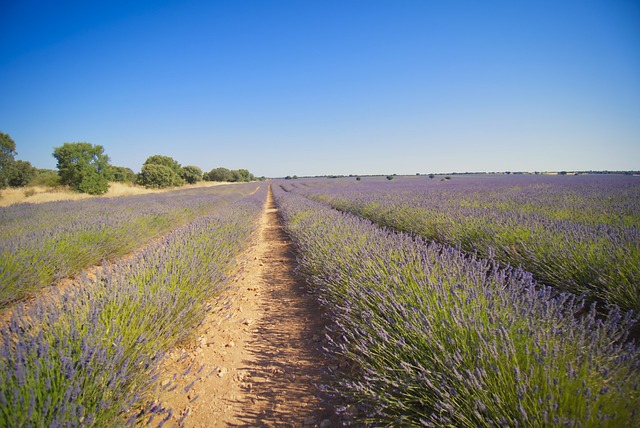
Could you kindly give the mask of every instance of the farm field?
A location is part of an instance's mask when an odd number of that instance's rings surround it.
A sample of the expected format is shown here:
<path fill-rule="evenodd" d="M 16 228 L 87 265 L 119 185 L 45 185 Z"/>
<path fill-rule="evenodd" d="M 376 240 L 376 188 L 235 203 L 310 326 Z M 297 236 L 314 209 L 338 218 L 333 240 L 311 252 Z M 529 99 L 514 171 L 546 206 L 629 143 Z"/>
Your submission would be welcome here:
<path fill-rule="evenodd" d="M 311 198 L 328 204 L 337 209 L 369 219 L 380 225 L 420 236 L 428 240 L 459 248 L 466 253 L 492 259 L 503 265 L 520 266 L 540 281 L 555 288 L 586 296 L 589 300 L 615 304 L 625 310 L 640 311 L 640 179 L 632 176 L 534 176 L 530 175 L 498 176 L 463 176 L 452 179 L 430 179 L 426 176 L 405 178 L 391 181 L 376 179 L 310 184 L 299 190 Z"/>
<path fill-rule="evenodd" d="M 65 201 L 88 199 L 95 199 L 95 196 L 84 193 L 75 192 L 67 188 L 59 188 L 44 186 L 30 185 L 26 187 L 12 187 L 4 189 L 0 192 L 0 207 L 5 207 L 20 203 L 26 203 L 35 204 L 48 202 Z M 101 197 L 106 198 L 112 198 L 125 196 L 144 195 L 155 193 L 164 193 L 168 189 L 159 189 L 147 188 L 129 183 L 110 182 L 108 192 Z M 181 186 L 181 190 L 216 186 L 224 184 L 219 182 L 210 182 L 204 181 L 198 183 Z"/>
<path fill-rule="evenodd" d="M 155 237 L 207 213 L 226 205 L 255 190 L 257 185 L 224 186 L 174 191 L 121 198 L 95 198 L 72 202 L 66 201 L 42 204 L 17 204 L 0 210 L 0 309 L 14 301 L 18 301 L 59 280 L 77 274 L 82 268 L 124 255 L 141 246 Z"/>
<path fill-rule="evenodd" d="M 347 428 L 640 428 L 640 24 L 640 1 L 488 2 L 469 1 L 129 1 L 30 2 L 2 2 L 0 138 L 0 428 L 224 428 L 228 427 Z"/>
<path fill-rule="evenodd" d="M 246 248 L 255 233 L 257 219 L 263 207 L 267 187 L 253 185 L 236 194 L 242 186 L 229 186 L 230 192 L 219 188 L 204 191 L 168 192 L 155 206 L 153 197 L 109 202 L 118 208 L 138 206 L 140 213 L 131 207 L 125 218 L 139 219 L 137 213 L 160 222 L 169 232 L 130 256 L 82 274 L 71 285 L 55 288 L 26 303 L 13 304 L 5 315 L 0 333 L 2 344 L 0 358 L 0 426 L 118 425 L 134 423 L 145 410 L 145 403 L 163 353 L 185 338 L 192 329 L 199 324 L 215 298 L 224 290 L 226 279 L 232 272 L 238 254 Z M 34 209 L 33 217 L 48 212 L 59 214 L 63 208 L 80 215 L 74 222 L 81 225 L 102 201 L 92 199 L 92 204 L 82 205 L 83 213 L 74 202 L 72 208 L 54 204 L 17 207 L 23 210 Z M 11 226 L 21 225 L 23 231 L 31 224 L 26 213 L 21 216 L 5 216 L 14 220 Z M 130 233 L 135 231 L 135 220 L 122 227 Z M 40 225 L 35 234 L 43 233 L 47 228 Z M 139 209 L 148 203 L 150 208 Z"/>
<path fill-rule="evenodd" d="M 0 209 L 0 241 L 3 246 L 2 287 L 4 295 L 0 363 L 0 426 L 210 426 L 291 424 L 295 426 L 637 426 L 640 422 L 640 353 L 633 329 L 637 322 L 640 209 L 638 176 L 455 176 L 449 180 L 414 177 L 280 180 L 116 198 L 15 206 Z"/>
<path fill-rule="evenodd" d="M 636 426 L 640 422 L 639 369 L 640 358 L 637 345 L 629 335 L 637 316 L 605 301 L 608 313 L 603 317 L 589 300 L 541 284 L 531 273 L 501 264 L 497 257 L 483 258 L 481 253 L 470 254 L 452 246 L 439 244 L 415 233 L 409 234 L 380 225 L 382 219 L 394 225 L 397 218 L 411 231 L 412 220 L 420 218 L 403 216 L 404 201 L 429 201 L 430 189 L 434 196 L 431 215 L 443 220 L 444 229 L 458 224 L 448 217 L 455 201 L 470 203 L 479 199 L 461 199 L 458 193 L 471 187 L 494 196 L 496 206 L 507 200 L 497 196 L 504 191 L 512 195 L 542 187 L 542 194 L 575 193 L 574 201 L 592 202 L 594 213 L 603 202 L 587 198 L 590 191 L 574 184 L 554 186 L 554 182 L 504 178 L 496 182 L 439 182 L 443 188 L 423 177 L 390 183 L 374 178 L 369 185 L 352 179 L 283 182 L 274 192 L 287 228 L 298 251 L 299 269 L 314 288 L 327 312 L 332 330 L 327 348 L 337 361 L 348 361 L 347 371 L 335 366 L 334 381 L 326 390 L 345 400 L 347 412 L 355 408 L 360 420 L 377 426 Z M 603 186 L 611 190 L 604 205 L 610 210 L 602 213 L 612 226 L 635 235 L 634 225 L 627 224 L 627 212 L 634 221 L 636 199 L 627 199 L 639 191 L 636 183 L 620 177 L 618 181 L 586 181 L 595 195 L 604 196 Z M 370 220 L 333 209 L 329 204 L 350 207 L 352 203 L 363 217 L 371 212 L 383 214 Z M 530 199 L 529 210 L 545 203 Z M 383 205 L 390 198 L 396 205 Z"/>

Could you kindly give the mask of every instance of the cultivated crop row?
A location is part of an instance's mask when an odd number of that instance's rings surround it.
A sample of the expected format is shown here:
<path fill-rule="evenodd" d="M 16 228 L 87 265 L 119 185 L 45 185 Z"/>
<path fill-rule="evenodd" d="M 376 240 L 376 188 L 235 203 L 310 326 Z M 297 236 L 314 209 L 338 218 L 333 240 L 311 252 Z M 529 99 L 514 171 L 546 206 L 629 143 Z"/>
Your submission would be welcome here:
<path fill-rule="evenodd" d="M 274 193 L 288 232 L 296 247 L 301 270 L 325 306 L 332 326 L 327 350 L 336 357 L 335 382 L 326 389 L 353 402 L 361 420 L 378 425 L 401 426 L 447 426 L 468 427 L 491 426 L 639 426 L 640 420 L 640 349 L 625 336 L 634 320 L 614 309 L 605 320 L 598 318 L 595 310 L 571 294 L 562 294 L 537 284 L 529 274 L 513 269 L 502 269 L 485 260 L 474 258 L 450 247 L 427 242 L 417 236 L 389 231 L 365 220 L 274 186 Z"/>
<path fill-rule="evenodd" d="M 124 198 L 94 199 L 71 202 L 57 202 L 37 205 L 22 204 L 0 209 L 0 309 L 26 297 L 63 278 L 74 275 L 84 268 L 129 253 L 157 236 L 227 204 L 255 190 L 255 184 L 232 186 L 221 186 L 128 197 Z"/>
<path fill-rule="evenodd" d="M 640 181 L 638 177 L 616 176 L 542 177 L 538 176 L 459 177 L 449 181 L 430 180 L 425 177 L 395 180 L 390 183 L 385 180 L 351 181 L 345 186 L 344 181 L 331 185 L 301 186 L 304 191 L 340 210 L 350 212 L 396 230 L 409 232 L 440 243 L 457 247 L 468 253 L 495 260 L 505 265 L 520 266 L 545 284 L 586 296 L 591 299 L 616 304 L 624 310 L 640 311 Z"/>
<path fill-rule="evenodd" d="M 95 274 L 81 276 L 78 283 L 49 296 L 41 296 L 28 306 L 19 304 L 12 308 L 12 315 L 0 331 L 0 426 L 115 426 L 130 425 L 143 417 L 144 404 L 149 398 L 146 394 L 152 384 L 163 353 L 178 342 L 201 322 L 213 299 L 223 291 L 226 277 L 231 271 L 237 256 L 253 237 L 266 195 L 266 187 L 262 186 L 256 193 L 223 206 L 175 230 L 131 257 L 102 267 Z M 146 408 L 147 414 L 158 409 Z"/>

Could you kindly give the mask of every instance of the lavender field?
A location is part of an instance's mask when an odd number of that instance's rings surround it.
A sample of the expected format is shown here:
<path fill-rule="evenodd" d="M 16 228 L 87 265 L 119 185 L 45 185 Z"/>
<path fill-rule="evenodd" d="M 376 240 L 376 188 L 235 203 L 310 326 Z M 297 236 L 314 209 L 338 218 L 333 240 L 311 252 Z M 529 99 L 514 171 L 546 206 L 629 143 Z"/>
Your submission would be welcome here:
<path fill-rule="evenodd" d="M 534 426 L 615 427 L 640 425 L 640 348 L 636 340 L 640 302 L 640 179 L 632 176 L 486 176 L 364 178 L 277 180 L 270 183 L 282 223 L 294 245 L 298 272 L 320 303 L 327 331 L 325 349 L 331 381 L 319 386 L 322 396 L 340 404 L 337 410 L 347 421 L 366 426 Z M 218 297 L 223 296 L 238 257 L 255 238 L 269 185 L 251 183 L 116 199 L 14 206 L 0 211 L 0 315 L 0 426 L 112 426 L 161 425 L 173 416 L 150 398 L 163 356 L 197 327 Z M 72 275 L 77 280 L 69 286 L 40 290 Z"/>
<path fill-rule="evenodd" d="M 503 175 L 467 176 L 461 175 L 449 180 L 438 177 L 432 180 L 425 176 L 403 178 L 390 181 L 381 179 L 317 181 L 308 183 L 297 190 L 314 199 L 328 204 L 337 209 L 369 219 L 380 225 L 420 236 L 428 240 L 455 247 L 467 253 L 494 260 L 502 265 L 521 266 L 538 280 L 559 290 L 569 291 L 605 305 L 614 304 L 625 310 L 640 311 L 640 177 L 616 175 L 572 176 Z"/>
<path fill-rule="evenodd" d="M 590 208 L 594 214 L 605 204 L 610 210 L 599 213 L 613 230 L 635 232 L 637 218 L 636 201 L 625 199 L 639 190 L 635 182 L 582 181 L 580 186 L 555 187 L 550 181 L 469 181 L 433 183 L 423 177 L 424 182 L 406 179 L 391 183 L 373 179 L 371 183 L 341 180 L 283 182 L 273 189 L 287 229 L 296 245 L 300 271 L 317 294 L 326 311 L 329 343 L 326 349 L 336 362 L 328 368 L 336 380 L 324 390 L 345 403 L 343 411 L 364 423 L 379 426 L 599 426 L 610 427 L 640 425 L 640 349 L 629 334 L 637 316 L 611 304 L 604 319 L 595 305 L 573 293 L 560 292 L 535 280 L 535 275 L 518 268 L 503 266 L 491 251 L 469 253 L 413 233 L 398 232 L 415 224 L 429 225 L 436 234 L 441 223 L 448 236 L 460 236 L 450 231 L 467 215 L 478 225 L 488 224 L 488 211 L 512 226 L 518 217 L 526 230 L 529 211 L 547 213 L 532 216 L 543 224 L 556 216 L 574 213 L 571 223 L 597 227 L 598 221 L 580 213 Z M 372 218 L 375 222 L 333 209 L 328 203 Z M 535 202 L 530 193 L 555 196 L 555 200 Z M 560 193 L 573 194 L 573 200 L 559 206 Z M 530 204 L 523 206 L 511 200 L 519 196 Z M 580 209 L 571 209 L 571 202 L 582 202 Z M 618 189 L 601 200 L 609 189 Z M 430 211 L 418 203 L 429 204 Z"/>
<path fill-rule="evenodd" d="M 255 184 L 238 185 L 174 191 L 157 194 L 104 199 L 100 198 L 73 202 L 56 202 L 36 205 L 30 204 L 20 204 L 0 209 L 0 310 L 13 302 L 18 301 L 59 280 L 79 273 L 83 268 L 122 256 L 143 245 L 154 238 L 207 213 L 226 205 L 255 190 Z"/>
<path fill-rule="evenodd" d="M 148 421 L 158 413 L 167 418 L 162 409 L 149 404 L 148 392 L 153 384 L 162 356 L 199 324 L 215 299 L 224 291 L 227 277 L 231 274 L 237 257 L 252 240 L 266 196 L 266 185 L 244 198 L 259 186 L 247 187 L 233 186 L 232 192 L 207 189 L 192 192 L 168 194 L 163 198 L 152 196 L 105 203 L 94 201 L 80 207 L 73 203 L 37 207 L 31 218 L 47 218 L 46 213 L 52 213 L 73 233 L 73 225 L 83 230 L 95 231 L 89 216 L 104 209 L 109 210 L 101 219 L 101 227 L 112 229 L 123 228 L 124 234 L 133 233 L 132 244 L 139 245 L 153 235 L 136 234 L 136 228 L 150 219 L 165 225 L 155 231 L 175 229 L 129 257 L 106 263 L 92 275 L 79 274 L 78 283 L 36 297 L 32 302 L 12 305 L 0 330 L 0 426 L 130 426 Z M 33 228 L 37 243 L 52 239 L 45 224 L 36 231 L 34 220 L 7 214 L 4 220 L 11 219 L 15 238 Z M 74 220 L 64 224 L 63 210 L 76 213 Z M 15 208 L 29 214 L 30 206 Z M 81 244 L 90 250 L 91 244 L 84 240 Z M 107 222 L 112 215 L 117 221 Z"/>

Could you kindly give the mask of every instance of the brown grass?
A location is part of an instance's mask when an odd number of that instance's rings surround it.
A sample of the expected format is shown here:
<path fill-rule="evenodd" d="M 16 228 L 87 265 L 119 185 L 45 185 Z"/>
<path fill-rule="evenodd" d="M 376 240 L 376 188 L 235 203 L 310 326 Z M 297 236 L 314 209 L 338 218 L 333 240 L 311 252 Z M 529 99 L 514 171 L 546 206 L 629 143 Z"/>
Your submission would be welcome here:
<path fill-rule="evenodd" d="M 24 187 L 3 189 L 0 193 L 0 207 L 7 206 L 17 203 L 39 203 L 66 200 L 77 200 L 98 197 L 116 197 L 154 193 L 163 192 L 169 190 L 174 190 L 177 188 L 159 189 L 148 189 L 133 184 L 112 182 L 109 187 L 109 191 L 104 195 L 96 196 L 74 192 L 65 187 L 55 188 L 43 186 L 30 186 Z M 186 185 L 179 188 L 183 189 L 233 184 L 227 183 L 203 181 L 192 185 Z"/>

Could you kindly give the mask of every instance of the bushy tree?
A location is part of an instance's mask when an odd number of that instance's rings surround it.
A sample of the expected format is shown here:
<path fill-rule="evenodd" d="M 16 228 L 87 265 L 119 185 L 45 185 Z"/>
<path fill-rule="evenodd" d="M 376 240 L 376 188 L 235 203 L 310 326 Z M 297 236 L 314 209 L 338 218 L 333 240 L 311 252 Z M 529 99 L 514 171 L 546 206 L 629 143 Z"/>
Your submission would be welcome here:
<path fill-rule="evenodd" d="M 144 164 L 137 179 L 138 184 L 142 185 L 149 188 L 162 188 L 179 186 L 185 183 L 177 175 L 169 166 L 158 164 Z"/>
<path fill-rule="evenodd" d="M 168 167 L 173 170 L 176 175 L 180 176 L 181 170 L 181 165 L 175 160 L 172 157 L 160 155 L 153 155 L 148 157 L 144 164 L 145 165 L 153 164 L 158 165 L 163 165 Z"/>
<path fill-rule="evenodd" d="M 89 194 L 98 195 L 104 194 L 108 191 L 109 187 L 108 181 L 104 175 L 92 169 L 88 169 L 84 175 L 82 179 L 75 188 L 76 191 Z"/>
<path fill-rule="evenodd" d="M 197 182 L 202 181 L 203 175 L 202 171 L 199 167 L 190 165 L 182 167 L 181 172 L 181 178 L 189 184 L 193 184 Z"/>
<path fill-rule="evenodd" d="M 8 182 L 9 186 L 16 187 L 25 186 L 30 183 L 37 174 L 37 170 L 27 161 L 17 160 L 10 166 L 9 173 L 9 178 Z"/>
<path fill-rule="evenodd" d="M 136 175 L 134 171 L 129 168 L 118 166 L 111 166 L 109 172 L 109 180 L 116 182 L 127 183 L 132 183 L 136 181 Z"/>
<path fill-rule="evenodd" d="M 17 187 L 24 186 L 30 183 L 37 173 L 35 168 L 27 161 L 15 160 L 16 150 L 16 146 L 14 141 L 8 134 L 0 133 L 0 189 L 8 186 Z"/>
<path fill-rule="evenodd" d="M 13 161 L 16 154 L 16 146 L 14 141 L 9 134 L 4 133 L 0 132 L 0 165 L 3 165 L 8 162 Z"/>
<path fill-rule="evenodd" d="M 16 148 L 14 140 L 7 134 L 0 132 L 0 188 L 4 188 L 8 186 L 12 167 L 15 162 Z"/>
<path fill-rule="evenodd" d="M 57 170 L 47 169 L 37 169 L 34 177 L 31 182 L 32 185 L 39 185 L 43 186 L 56 187 L 61 185 L 59 176 Z"/>
<path fill-rule="evenodd" d="M 53 156 L 57 159 L 58 174 L 63 185 L 68 185 L 74 190 L 79 192 L 99 195 L 105 193 L 108 189 L 108 182 L 107 177 L 109 166 L 109 158 L 104 152 L 104 148 L 99 145 L 95 145 L 85 142 L 77 142 L 75 143 L 64 143 L 62 146 L 54 148 Z"/>
<path fill-rule="evenodd" d="M 207 175 L 206 180 L 209 181 L 224 182 L 228 182 L 232 180 L 233 176 L 231 170 L 223 167 L 219 167 L 211 170 Z"/>
<path fill-rule="evenodd" d="M 209 173 L 205 173 L 204 179 L 208 181 L 229 182 L 248 182 L 256 179 L 255 176 L 246 169 L 231 170 L 223 167 L 217 167 L 219 168 L 212 169 Z"/>
<path fill-rule="evenodd" d="M 158 155 L 154 155 L 147 158 L 138 177 L 138 183 L 148 187 L 161 188 L 177 186 L 181 186 L 185 183 L 181 176 L 181 165 L 175 160 L 168 156 Z M 170 172 L 170 176 L 167 176 L 168 172 L 162 168 L 144 168 L 152 165 L 166 167 Z"/>
<path fill-rule="evenodd" d="M 248 182 L 254 179 L 254 176 L 246 169 L 239 169 L 233 171 L 233 175 L 234 179 L 233 181 L 238 182 Z"/>

